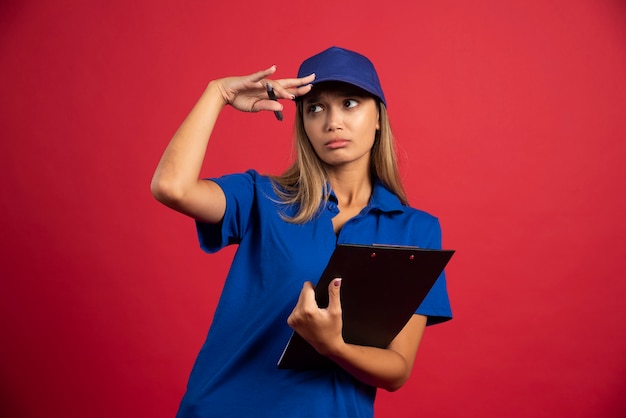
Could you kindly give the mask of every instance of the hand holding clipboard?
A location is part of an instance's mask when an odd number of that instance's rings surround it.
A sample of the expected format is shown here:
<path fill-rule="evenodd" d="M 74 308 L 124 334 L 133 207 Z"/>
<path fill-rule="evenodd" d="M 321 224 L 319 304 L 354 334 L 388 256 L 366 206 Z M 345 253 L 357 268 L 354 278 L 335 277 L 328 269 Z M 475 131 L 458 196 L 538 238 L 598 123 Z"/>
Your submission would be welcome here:
<path fill-rule="evenodd" d="M 347 343 L 367 346 L 386 347 L 401 330 L 415 312 L 428 293 L 454 253 L 454 250 L 433 250 L 414 247 L 375 245 L 338 245 L 335 250 L 315 289 L 317 305 L 322 308 L 328 307 L 328 286 L 332 280 L 338 277 L 342 277 L 341 295 L 343 318 L 343 338 Z M 279 368 L 305 369 L 334 367 L 334 363 L 326 357 L 321 355 L 297 333 L 293 333 L 278 363 Z"/>

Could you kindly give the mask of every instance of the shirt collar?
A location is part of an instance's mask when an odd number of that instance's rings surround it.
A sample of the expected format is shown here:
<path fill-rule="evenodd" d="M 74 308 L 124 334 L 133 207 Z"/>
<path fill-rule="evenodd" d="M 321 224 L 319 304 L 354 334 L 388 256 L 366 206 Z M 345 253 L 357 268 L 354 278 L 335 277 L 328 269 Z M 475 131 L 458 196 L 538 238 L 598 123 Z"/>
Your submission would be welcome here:
<path fill-rule="evenodd" d="M 401 202 L 399 198 L 386 187 L 382 183 L 380 180 L 376 180 L 374 184 L 371 198 L 368 207 L 372 210 L 379 210 L 383 212 L 404 212 L 405 206 Z"/>
<path fill-rule="evenodd" d="M 398 197 L 383 185 L 381 181 L 377 179 L 374 183 L 371 197 L 368 206 L 364 209 L 368 211 L 377 210 L 388 213 L 399 212 L 404 212 L 406 207 L 402 203 Z M 329 201 L 337 203 L 338 201 L 330 185 L 328 185 L 329 191 Z"/>

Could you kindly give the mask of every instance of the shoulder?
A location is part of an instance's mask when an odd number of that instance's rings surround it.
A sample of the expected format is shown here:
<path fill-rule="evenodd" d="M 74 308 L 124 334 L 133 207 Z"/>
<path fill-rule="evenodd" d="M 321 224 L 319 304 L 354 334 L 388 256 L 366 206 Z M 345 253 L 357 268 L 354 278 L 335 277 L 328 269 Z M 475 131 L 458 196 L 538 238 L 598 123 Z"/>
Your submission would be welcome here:
<path fill-rule="evenodd" d="M 430 213 L 423 210 L 419 209 L 409 206 L 404 206 L 403 211 L 405 216 L 417 222 L 428 224 L 438 224 L 439 220 L 437 217 Z"/>
<path fill-rule="evenodd" d="M 398 218 L 406 220 L 409 219 L 415 222 L 426 224 L 438 224 L 438 219 L 428 212 L 406 205 L 404 205 L 396 195 L 379 181 L 377 181 L 374 186 L 371 202 L 372 207 L 376 208 L 382 211 L 395 215 L 399 215 Z"/>
<path fill-rule="evenodd" d="M 223 175 L 219 177 L 211 178 L 211 180 L 218 184 L 226 192 L 232 190 L 233 192 L 247 190 L 262 190 L 265 192 L 272 192 L 273 188 L 272 181 L 270 177 L 266 175 L 259 174 L 256 170 L 251 169 L 244 172 Z"/>
<path fill-rule="evenodd" d="M 401 223 L 403 224 L 407 231 L 411 231 L 411 234 L 415 234 L 415 238 L 419 241 L 416 245 L 423 248 L 432 248 L 434 249 L 441 248 L 442 234 L 440 223 L 437 217 L 425 211 L 407 206 L 402 216 L 403 221 Z"/>
<path fill-rule="evenodd" d="M 229 174 L 213 179 L 222 189 L 226 198 L 226 208 L 231 208 L 238 207 L 244 210 L 265 212 L 269 215 L 287 210 L 288 208 L 283 204 L 272 176 L 261 174 L 255 170 L 251 169 L 244 172 Z"/>

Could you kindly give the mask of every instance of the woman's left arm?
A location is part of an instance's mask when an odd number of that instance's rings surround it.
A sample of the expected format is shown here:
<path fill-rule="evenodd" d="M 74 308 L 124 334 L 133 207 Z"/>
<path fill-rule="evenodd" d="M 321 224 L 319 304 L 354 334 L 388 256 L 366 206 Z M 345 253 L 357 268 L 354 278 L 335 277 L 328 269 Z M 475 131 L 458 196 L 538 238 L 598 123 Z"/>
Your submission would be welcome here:
<path fill-rule="evenodd" d="M 328 357 L 356 378 L 369 385 L 379 387 L 389 391 L 394 391 L 400 388 L 410 376 L 414 361 L 426 324 L 426 316 L 415 314 L 386 348 L 379 348 L 349 344 L 344 341 L 342 335 L 342 328 L 340 292 L 341 279 L 334 279 L 329 286 L 329 304 L 327 308 L 319 308 L 315 300 L 314 286 L 309 282 L 305 283 L 296 306 L 288 319 L 289 325 L 314 347 L 319 352 Z"/>

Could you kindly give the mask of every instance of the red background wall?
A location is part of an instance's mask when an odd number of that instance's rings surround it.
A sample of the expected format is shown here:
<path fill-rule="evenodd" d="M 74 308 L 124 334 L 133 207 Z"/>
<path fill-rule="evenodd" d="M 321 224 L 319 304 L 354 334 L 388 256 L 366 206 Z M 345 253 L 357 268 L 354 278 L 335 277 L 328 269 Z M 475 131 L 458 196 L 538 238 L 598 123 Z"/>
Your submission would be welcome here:
<path fill-rule="evenodd" d="M 399 393 L 380 393 L 377 410 L 380 417 L 506 416 L 511 417 L 622 417 L 626 412 L 626 334 L 625 330 L 626 212 L 626 6 L 622 0 L 427 1 L 370 3 L 362 1 L 275 2 L 143 1 L 3 1 L 0 5 L 0 129 L 2 265 L 0 295 L 0 415 L 4 417 L 171 417 L 175 412 L 193 361 L 206 333 L 232 252 L 204 256 L 196 242 L 193 222 L 158 205 L 149 194 L 149 180 L 164 146 L 210 79 L 227 75 L 245 74 L 277 63 L 280 77 L 293 76 L 301 59 L 334 44 L 362 51 L 376 62 L 390 105 L 391 120 L 402 151 L 402 167 L 412 204 L 439 216 L 444 227 L 444 246 L 458 250 L 447 272 L 456 320 L 428 330 L 411 380 Z M 243 116 L 227 108 L 219 122 L 203 175 L 213 175 L 251 168 L 277 174 L 289 162 L 292 106 L 285 102 L 286 123 L 279 124 L 270 113 Z"/>

